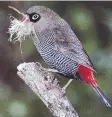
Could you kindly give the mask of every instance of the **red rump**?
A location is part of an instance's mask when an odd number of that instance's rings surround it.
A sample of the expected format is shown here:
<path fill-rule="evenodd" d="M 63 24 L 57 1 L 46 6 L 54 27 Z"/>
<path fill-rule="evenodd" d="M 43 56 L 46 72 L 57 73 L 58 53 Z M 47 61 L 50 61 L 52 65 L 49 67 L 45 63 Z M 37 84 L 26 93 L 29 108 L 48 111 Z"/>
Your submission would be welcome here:
<path fill-rule="evenodd" d="M 78 71 L 83 81 L 94 86 L 98 86 L 97 85 L 96 81 L 93 75 L 93 73 L 91 69 L 92 68 L 87 67 L 89 66 L 83 65 L 80 64 L 78 68 Z"/>

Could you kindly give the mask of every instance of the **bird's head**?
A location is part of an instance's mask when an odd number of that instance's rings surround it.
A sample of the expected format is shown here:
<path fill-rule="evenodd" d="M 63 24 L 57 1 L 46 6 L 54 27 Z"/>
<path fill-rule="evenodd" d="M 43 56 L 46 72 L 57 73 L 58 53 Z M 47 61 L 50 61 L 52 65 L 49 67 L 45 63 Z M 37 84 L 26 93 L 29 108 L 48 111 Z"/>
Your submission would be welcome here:
<path fill-rule="evenodd" d="M 58 24 L 60 19 L 61 19 L 59 15 L 57 14 L 52 10 L 46 7 L 42 6 L 33 6 L 31 7 L 27 10 L 25 14 L 27 14 L 23 17 L 22 21 L 26 20 L 26 22 L 31 22 L 32 24 L 35 28 L 36 29 L 38 30 L 36 31 L 41 31 L 47 28 L 51 28 L 57 25 Z"/>
<path fill-rule="evenodd" d="M 22 20 L 17 20 L 16 18 L 11 21 L 11 27 L 9 29 L 9 33 L 11 34 L 15 34 L 15 32 L 17 36 L 16 39 L 15 39 L 16 41 L 18 37 L 19 39 L 18 40 L 22 40 L 20 38 L 26 36 L 32 34 L 30 33 L 34 33 L 34 30 L 37 34 L 38 33 L 45 29 L 51 29 L 55 27 L 61 23 L 62 23 L 61 20 L 62 20 L 61 17 L 52 10 L 43 6 L 33 6 L 29 8 L 28 9 L 23 16 Z M 12 40 L 11 38 L 10 40 Z M 12 39 L 12 36 L 11 37 Z"/>

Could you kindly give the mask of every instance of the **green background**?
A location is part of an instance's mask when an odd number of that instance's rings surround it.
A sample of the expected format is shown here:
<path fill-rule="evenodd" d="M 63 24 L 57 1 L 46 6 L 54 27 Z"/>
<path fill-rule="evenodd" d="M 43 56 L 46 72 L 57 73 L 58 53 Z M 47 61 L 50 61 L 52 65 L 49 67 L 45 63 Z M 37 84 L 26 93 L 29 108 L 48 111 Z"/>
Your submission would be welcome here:
<path fill-rule="evenodd" d="M 26 9 L 32 5 L 43 5 L 52 9 L 68 22 L 79 39 L 82 42 L 83 46 L 89 55 L 96 69 L 97 73 L 94 73 L 99 85 L 105 94 L 109 99 L 112 103 L 112 44 L 112 2 L 66 2 L 58 2 L 60 1 L 50 2 L 45 1 L 43 2 L 36 1 L 32 2 L 28 1 L 29 2 L 18 2 L 0 2 L 0 60 L 0 113 L 0 117 L 53 117 L 52 115 L 43 103 L 31 90 L 16 74 L 17 71 L 16 66 L 23 62 L 20 52 L 19 43 L 13 44 L 8 42 L 9 34 L 6 32 L 9 25 L 9 13 L 18 18 L 22 18 L 16 13 L 10 9 L 8 9 L 8 5 L 14 6 L 22 12 Z M 74 80 L 71 84 L 66 91 L 66 95 L 76 110 L 80 117 L 112 117 L 112 108 L 108 108 L 104 105 L 90 86 L 80 81 Z M 25 62 L 35 62 L 39 61 L 46 66 L 41 58 L 38 53 L 31 40 L 32 39 L 27 39 L 22 43 L 22 47 L 24 59 Z M 69 80 L 64 78 L 59 77 L 60 85 L 63 87 L 66 83 Z"/>

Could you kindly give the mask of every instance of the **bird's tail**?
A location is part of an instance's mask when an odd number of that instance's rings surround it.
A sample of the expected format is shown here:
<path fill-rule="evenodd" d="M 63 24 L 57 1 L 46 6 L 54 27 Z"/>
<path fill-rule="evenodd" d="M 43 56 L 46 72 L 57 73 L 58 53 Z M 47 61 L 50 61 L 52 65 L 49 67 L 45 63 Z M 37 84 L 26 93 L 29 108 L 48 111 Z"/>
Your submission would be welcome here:
<path fill-rule="evenodd" d="M 99 96 L 102 101 L 104 102 L 107 107 L 112 107 L 112 106 L 107 98 L 102 91 L 98 86 L 91 85 L 92 87 Z"/>
<path fill-rule="evenodd" d="M 99 96 L 104 103 L 105 103 L 107 107 L 112 107 L 112 106 L 109 102 L 105 95 L 104 94 L 98 86 L 98 85 L 93 75 L 93 71 L 91 70 L 92 69 L 87 66 L 83 65 L 79 65 L 78 71 L 80 74 L 82 80 L 88 84 L 92 86 L 92 87 Z"/>

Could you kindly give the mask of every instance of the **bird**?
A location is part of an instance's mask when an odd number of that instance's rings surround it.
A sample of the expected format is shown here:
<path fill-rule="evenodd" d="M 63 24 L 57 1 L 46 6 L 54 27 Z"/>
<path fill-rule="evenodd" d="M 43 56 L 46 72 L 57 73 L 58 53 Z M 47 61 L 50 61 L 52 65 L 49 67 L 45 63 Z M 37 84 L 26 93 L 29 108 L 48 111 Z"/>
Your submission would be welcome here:
<path fill-rule="evenodd" d="M 55 12 L 49 8 L 42 6 L 34 5 L 36 6 L 32 6 L 25 11 L 25 15 L 22 20 L 23 21 L 27 22 L 31 22 L 34 28 L 34 30 L 31 35 L 31 37 L 37 50 L 45 62 L 50 68 L 56 70 L 58 74 L 62 75 L 70 79 L 68 84 L 67 85 L 74 79 L 76 79 L 80 80 L 85 83 L 90 85 L 95 91 L 107 107 L 112 107 L 111 103 L 109 101 L 100 88 L 93 74 L 96 71 L 89 56 L 81 43 L 69 24 Z"/>

